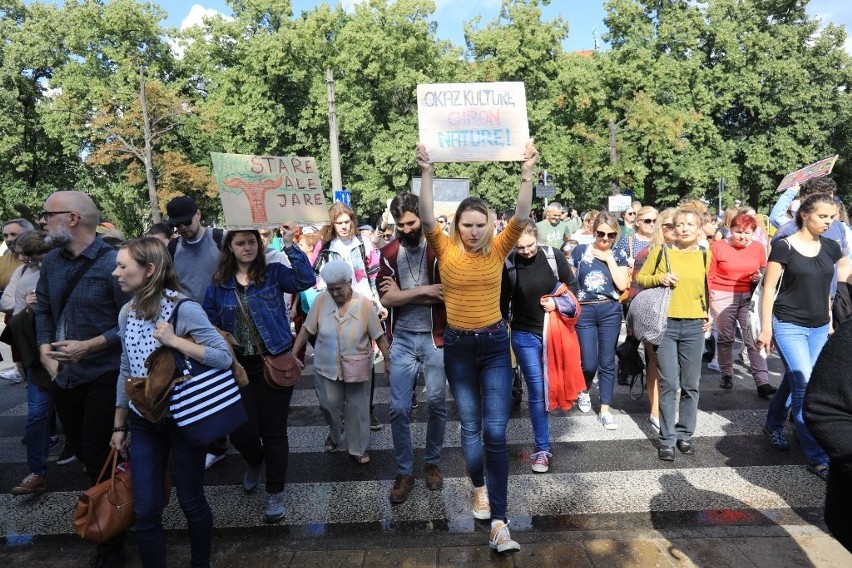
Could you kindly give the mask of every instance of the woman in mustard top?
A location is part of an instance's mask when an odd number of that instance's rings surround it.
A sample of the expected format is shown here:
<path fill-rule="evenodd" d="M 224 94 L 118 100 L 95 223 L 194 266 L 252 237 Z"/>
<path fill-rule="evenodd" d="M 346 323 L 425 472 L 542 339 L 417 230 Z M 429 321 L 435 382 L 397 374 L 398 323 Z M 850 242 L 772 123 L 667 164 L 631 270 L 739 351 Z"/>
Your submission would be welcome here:
<path fill-rule="evenodd" d="M 446 374 L 460 415 L 462 448 L 468 472 L 474 486 L 473 514 L 476 519 L 491 519 L 490 546 L 499 552 L 517 551 L 521 548 L 510 536 L 507 524 L 508 450 L 505 436 L 511 405 L 512 375 L 508 331 L 500 310 L 501 279 L 504 261 L 518 239 L 531 210 L 533 175 L 538 153 L 530 140 L 524 152 L 519 193 L 514 215 L 499 236 L 494 235 L 494 218 L 483 199 L 471 197 L 464 199 L 456 210 L 449 236 L 436 227 L 433 206 L 433 185 L 434 167 L 424 146 L 417 144 L 416 160 L 422 171 L 420 195 L 420 216 L 426 238 L 439 263 L 448 323 L 444 337 L 444 360 Z"/>
<path fill-rule="evenodd" d="M 692 438 L 696 425 L 704 334 L 711 329 L 711 319 L 708 313 L 706 277 L 710 259 L 710 252 L 696 244 L 704 221 L 696 211 L 679 209 L 674 216 L 676 239 L 673 244 L 656 246 L 648 253 L 648 258 L 637 277 L 637 283 L 642 287 L 667 286 L 672 288 L 666 331 L 656 351 L 659 373 L 660 447 L 657 454 L 661 460 L 673 461 L 675 445 L 683 454 L 694 454 L 695 450 Z M 656 263 L 661 247 L 665 247 L 671 269 L 666 271 L 666 261 Z M 678 388 L 682 393 L 678 399 Z M 678 405 L 679 415 L 676 421 Z"/>

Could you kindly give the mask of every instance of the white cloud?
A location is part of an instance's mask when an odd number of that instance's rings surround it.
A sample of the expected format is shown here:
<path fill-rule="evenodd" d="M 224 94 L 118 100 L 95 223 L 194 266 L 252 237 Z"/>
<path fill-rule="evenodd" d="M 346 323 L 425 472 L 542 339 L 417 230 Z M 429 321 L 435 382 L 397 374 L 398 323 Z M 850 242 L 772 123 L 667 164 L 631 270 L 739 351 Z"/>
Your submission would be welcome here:
<path fill-rule="evenodd" d="M 180 29 L 183 30 L 196 26 L 203 25 L 204 18 L 211 18 L 220 17 L 227 21 L 232 21 L 233 18 L 226 16 L 214 9 L 205 7 L 198 4 L 193 4 L 190 9 L 188 14 L 181 22 Z"/>

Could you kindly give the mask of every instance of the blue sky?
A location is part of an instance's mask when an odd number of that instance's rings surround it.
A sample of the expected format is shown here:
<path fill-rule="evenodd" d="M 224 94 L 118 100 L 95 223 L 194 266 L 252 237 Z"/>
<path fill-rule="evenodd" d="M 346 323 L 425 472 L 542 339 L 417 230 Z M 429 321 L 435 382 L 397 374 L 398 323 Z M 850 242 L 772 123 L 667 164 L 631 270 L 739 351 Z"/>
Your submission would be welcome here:
<path fill-rule="evenodd" d="M 561 15 L 569 24 L 569 36 L 563 47 L 570 51 L 594 48 L 595 31 L 599 37 L 606 31 L 603 21 L 605 13 L 602 0 L 553 0 L 549 6 L 543 8 L 543 16 L 547 21 Z M 437 33 L 440 38 L 447 39 L 463 47 L 463 23 L 480 14 L 482 26 L 498 16 L 501 0 L 435 0 L 437 9 L 433 16 L 438 25 Z M 179 27 L 193 21 L 200 21 L 201 14 L 214 11 L 229 16 L 231 11 L 225 0 L 161 0 L 157 3 L 169 13 L 165 25 Z M 810 15 L 818 17 L 823 21 L 846 25 L 847 30 L 852 30 L 852 3 L 848 0 L 812 0 L 807 7 Z M 316 0 L 292 0 L 293 11 L 296 15 L 323 2 Z M 349 9 L 357 0 L 339 0 L 335 2 L 326 0 L 326 3 L 342 3 Z M 846 50 L 852 54 L 852 38 L 846 42 Z"/>
<path fill-rule="evenodd" d="M 569 37 L 564 47 L 569 50 L 591 49 L 594 44 L 593 32 L 596 28 L 600 35 L 605 29 L 602 21 L 604 16 L 603 1 L 589 0 L 554 0 L 551 5 L 543 9 L 544 17 L 547 21 L 560 15 L 569 22 Z M 482 0 L 470 1 L 448 0 L 435 0 L 438 7 L 433 17 L 438 23 L 437 33 L 440 38 L 450 40 L 460 46 L 464 45 L 462 24 L 478 15 L 482 15 L 481 26 L 485 24 L 499 15 L 500 0 Z M 227 15 L 231 14 L 230 8 L 224 0 L 163 0 L 156 2 L 170 14 L 165 25 L 180 27 L 189 14 L 194 4 L 200 6 L 193 11 L 194 15 L 201 13 L 201 7 Z M 292 0 L 293 10 L 296 15 L 321 3 L 315 0 Z M 357 0 L 343 0 L 344 6 L 351 7 Z M 334 4 L 340 2 L 325 2 Z"/>

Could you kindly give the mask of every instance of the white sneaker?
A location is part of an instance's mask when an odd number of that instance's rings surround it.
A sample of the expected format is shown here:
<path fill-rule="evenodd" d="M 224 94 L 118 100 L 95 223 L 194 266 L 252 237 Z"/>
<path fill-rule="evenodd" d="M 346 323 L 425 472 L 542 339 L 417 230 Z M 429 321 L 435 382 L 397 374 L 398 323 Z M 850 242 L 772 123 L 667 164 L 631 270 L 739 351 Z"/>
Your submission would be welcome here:
<path fill-rule="evenodd" d="M 580 411 L 587 414 L 591 409 L 591 402 L 590 395 L 586 392 L 580 392 L 578 396 L 578 400 L 577 405 Z"/>
<path fill-rule="evenodd" d="M 493 521 L 489 538 L 489 543 L 490 547 L 500 553 L 518 551 L 520 550 L 520 545 L 515 541 L 511 539 L 510 533 L 508 528 L 508 524 L 501 521 Z"/>
<path fill-rule="evenodd" d="M 7 381 L 13 384 L 17 384 L 22 382 L 22 378 L 20 374 L 16 368 L 12 367 L 0 373 L 0 379 Z"/>
<path fill-rule="evenodd" d="M 491 515 L 490 505 L 486 487 L 484 486 L 478 488 L 474 488 L 473 503 L 473 515 L 476 519 L 485 520 L 490 519 Z"/>
<path fill-rule="evenodd" d="M 608 411 L 607 413 L 603 413 L 599 415 L 599 420 L 604 427 L 608 430 L 615 430 L 619 428 L 613 417 Z"/>
<path fill-rule="evenodd" d="M 720 372 L 720 367 L 718 361 L 718 359 L 714 358 L 707 364 L 707 368 L 714 371 Z"/>
<path fill-rule="evenodd" d="M 205 458 L 205 470 L 209 469 L 213 465 L 218 462 L 225 458 L 225 454 L 219 455 L 210 454 L 208 453 Z"/>
<path fill-rule="evenodd" d="M 647 420 L 658 432 L 660 429 L 659 419 L 653 415 L 649 415 Z"/>

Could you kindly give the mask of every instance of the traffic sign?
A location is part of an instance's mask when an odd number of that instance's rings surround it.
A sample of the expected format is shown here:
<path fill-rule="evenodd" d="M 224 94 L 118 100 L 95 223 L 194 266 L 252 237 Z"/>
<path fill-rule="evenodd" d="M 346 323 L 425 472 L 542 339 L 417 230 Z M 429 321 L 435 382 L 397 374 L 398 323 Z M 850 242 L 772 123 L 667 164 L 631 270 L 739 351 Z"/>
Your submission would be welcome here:
<path fill-rule="evenodd" d="M 556 194 L 556 187 L 553 185 L 536 185 L 536 197 L 540 198 L 547 197 L 554 197 Z"/>
<path fill-rule="evenodd" d="M 347 206 L 347 207 L 351 207 L 351 191 L 347 190 L 334 190 L 334 202 L 340 202 Z"/>

